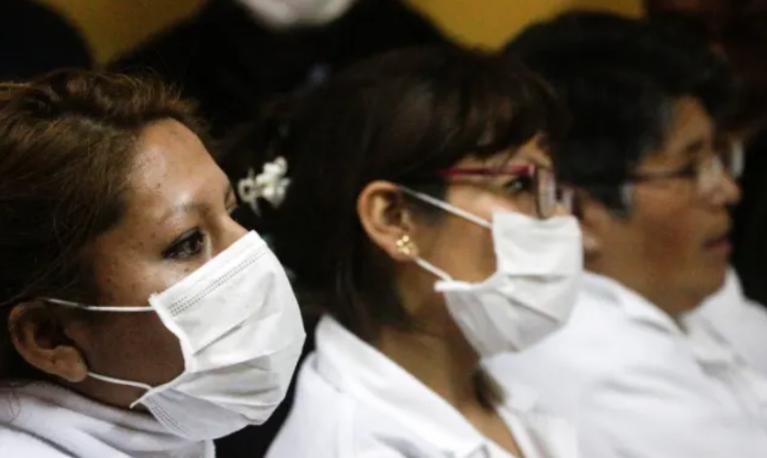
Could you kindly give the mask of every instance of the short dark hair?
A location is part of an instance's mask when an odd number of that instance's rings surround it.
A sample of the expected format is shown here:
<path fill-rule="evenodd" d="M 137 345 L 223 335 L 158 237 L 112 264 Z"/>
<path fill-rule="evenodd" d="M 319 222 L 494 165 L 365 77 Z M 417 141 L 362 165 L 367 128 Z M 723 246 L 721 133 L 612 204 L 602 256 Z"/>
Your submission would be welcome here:
<path fill-rule="evenodd" d="M 572 12 L 528 28 L 506 46 L 507 54 L 520 59 L 554 86 L 563 98 L 571 113 L 571 124 L 567 137 L 555 152 L 558 171 L 563 180 L 590 190 L 592 195 L 613 209 L 625 210 L 619 186 L 647 154 L 660 147 L 664 140 L 674 100 L 686 95 L 699 99 L 715 121 L 726 115 L 731 107 L 735 88 L 725 62 L 708 49 L 705 42 L 693 36 L 644 20 L 627 18 L 607 13 L 587 12 Z"/>
<path fill-rule="evenodd" d="M 541 132 L 555 143 L 564 125 L 563 111 L 548 86 L 521 66 L 494 54 L 446 46 L 411 48 L 392 52 L 355 64 L 309 94 L 293 102 L 287 110 L 287 131 L 274 153 L 287 156 L 291 186 L 283 205 L 264 216 L 278 256 L 297 275 L 297 288 L 302 297 L 335 316 L 346 327 L 364 339 L 371 341 L 382 323 L 408 324 L 408 320 L 392 289 L 391 262 L 367 239 L 356 213 L 356 198 L 367 183 L 379 179 L 410 185 L 437 195 L 445 190 L 437 172 L 468 156 L 487 157 L 523 144 Z"/>
<path fill-rule="evenodd" d="M 136 142 L 143 128 L 154 121 L 169 118 L 178 120 L 199 135 L 203 133 L 192 106 L 179 98 L 176 92 L 155 80 L 93 71 L 61 70 L 24 84 L 0 84 L 0 379 L 30 377 L 34 372 L 13 349 L 9 336 L 8 317 L 13 304 L 25 300 L 48 296 L 90 302 L 98 291 L 92 282 L 88 260 L 83 258 L 83 251 L 94 238 L 119 222 L 123 211 L 125 182 L 133 164 Z"/>

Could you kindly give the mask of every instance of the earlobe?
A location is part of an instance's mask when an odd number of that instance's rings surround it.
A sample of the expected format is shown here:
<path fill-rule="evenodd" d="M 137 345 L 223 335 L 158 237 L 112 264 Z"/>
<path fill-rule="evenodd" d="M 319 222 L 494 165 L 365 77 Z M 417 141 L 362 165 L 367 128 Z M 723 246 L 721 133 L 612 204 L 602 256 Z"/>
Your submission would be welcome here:
<path fill-rule="evenodd" d="M 585 197 L 581 202 L 581 209 L 579 219 L 582 235 L 582 239 L 584 254 L 587 258 L 592 257 L 599 254 L 601 250 L 601 234 L 606 222 L 606 218 L 609 218 L 609 212 L 601 203 Z"/>
<path fill-rule="evenodd" d="M 411 235 L 413 229 L 410 215 L 398 186 L 390 182 L 380 180 L 369 183 L 360 193 L 357 200 L 357 213 L 361 224 L 369 239 L 377 246 L 395 260 L 405 262 L 409 262 L 416 253 L 417 248 Z"/>
<path fill-rule="evenodd" d="M 394 243 L 398 251 L 406 260 L 410 260 L 418 256 L 418 247 L 412 239 L 406 232 Z"/>
<path fill-rule="evenodd" d="M 592 256 L 599 253 L 600 249 L 600 244 L 598 238 L 590 231 L 582 229 L 582 241 L 584 253 L 587 257 Z"/>
<path fill-rule="evenodd" d="M 44 307 L 38 302 L 23 302 L 14 306 L 10 313 L 8 323 L 12 342 L 16 350 L 26 362 L 35 368 L 43 372 L 66 380 L 75 383 L 85 380 L 88 373 L 87 365 L 81 352 L 66 339 L 57 318 L 46 311 Z"/>

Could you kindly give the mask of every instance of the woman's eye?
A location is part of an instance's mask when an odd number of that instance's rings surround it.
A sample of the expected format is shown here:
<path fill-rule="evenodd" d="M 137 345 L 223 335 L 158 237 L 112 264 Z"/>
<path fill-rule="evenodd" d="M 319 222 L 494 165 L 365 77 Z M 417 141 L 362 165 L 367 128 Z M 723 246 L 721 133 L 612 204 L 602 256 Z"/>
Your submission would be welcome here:
<path fill-rule="evenodd" d="M 174 242 L 167 249 L 163 251 L 163 257 L 167 259 L 180 260 L 191 258 L 199 254 L 203 249 L 205 238 L 204 234 L 198 230 L 194 230 L 181 236 Z"/>
<path fill-rule="evenodd" d="M 533 187 L 533 179 L 530 177 L 521 176 L 523 177 L 517 177 L 504 184 L 504 189 L 508 192 L 512 194 L 516 194 L 522 192 L 527 192 L 532 191 Z"/>

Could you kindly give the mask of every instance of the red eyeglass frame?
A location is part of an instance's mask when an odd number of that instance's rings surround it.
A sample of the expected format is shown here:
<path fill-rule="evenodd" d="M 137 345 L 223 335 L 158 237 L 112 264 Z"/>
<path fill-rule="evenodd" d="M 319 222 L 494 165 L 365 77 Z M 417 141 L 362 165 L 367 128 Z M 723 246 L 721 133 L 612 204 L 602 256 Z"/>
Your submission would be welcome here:
<path fill-rule="evenodd" d="M 543 218 L 547 218 L 553 215 L 556 206 L 559 199 L 556 195 L 562 193 L 562 199 L 569 211 L 572 209 L 572 191 L 568 186 L 563 186 L 557 182 L 553 170 L 547 167 L 541 167 L 531 164 L 520 164 L 494 168 L 488 167 L 469 167 L 463 168 L 459 167 L 444 169 L 437 172 L 439 176 L 444 177 L 475 176 L 499 176 L 504 175 L 522 177 L 535 177 L 540 170 L 550 171 L 554 186 L 551 190 L 555 193 L 550 198 L 551 202 L 543 202 L 540 198 L 536 199 L 536 205 L 539 216 Z"/>
<path fill-rule="evenodd" d="M 489 167 L 469 167 L 463 168 L 459 167 L 443 169 L 437 172 L 439 176 L 445 177 L 466 176 L 498 176 L 502 175 L 523 176 L 529 177 L 534 176 L 538 167 L 532 164 L 521 164 L 517 165 L 509 165 L 502 167 L 493 168 Z"/>

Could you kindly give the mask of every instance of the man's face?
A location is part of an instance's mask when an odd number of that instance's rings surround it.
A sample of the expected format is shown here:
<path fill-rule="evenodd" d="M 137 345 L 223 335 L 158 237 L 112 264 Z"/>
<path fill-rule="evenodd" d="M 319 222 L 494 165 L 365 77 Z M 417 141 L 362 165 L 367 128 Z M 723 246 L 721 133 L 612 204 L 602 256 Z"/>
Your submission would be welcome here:
<path fill-rule="evenodd" d="M 725 175 L 715 181 L 711 192 L 702 195 L 695 178 L 687 177 L 664 178 L 637 182 L 630 185 L 631 202 L 629 216 L 621 217 L 604 211 L 595 224 L 584 221 L 598 241 L 598 253 L 592 257 L 590 268 L 620 281 L 672 315 L 688 310 L 697 306 L 703 298 L 718 289 L 723 282 L 731 249 L 728 237 L 730 226 L 728 207 L 738 201 L 740 192 L 730 176 Z M 663 146 L 642 161 L 637 170 L 638 175 L 653 176 L 679 170 L 712 156 L 714 152 L 714 127 L 711 119 L 698 100 L 690 97 L 682 97 L 675 102 L 672 118 Z"/>

